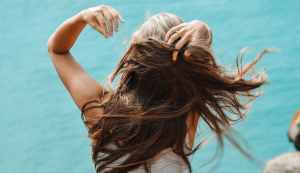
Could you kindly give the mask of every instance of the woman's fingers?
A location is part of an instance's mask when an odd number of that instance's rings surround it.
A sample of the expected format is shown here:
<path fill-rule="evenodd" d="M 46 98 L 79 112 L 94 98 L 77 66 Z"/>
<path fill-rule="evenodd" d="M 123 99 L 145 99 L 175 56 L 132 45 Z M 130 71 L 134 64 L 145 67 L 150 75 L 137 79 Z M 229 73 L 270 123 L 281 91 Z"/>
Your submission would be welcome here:
<path fill-rule="evenodd" d="M 176 61 L 178 53 L 180 53 L 178 51 L 174 51 L 172 54 L 172 60 L 175 61 Z"/>
<path fill-rule="evenodd" d="M 105 17 L 105 18 L 107 22 L 109 34 L 111 36 L 113 36 L 113 22 L 112 24 L 113 19 L 111 15 L 107 9 L 108 8 L 103 8 L 102 12 L 104 17 Z"/>
<path fill-rule="evenodd" d="M 191 35 L 190 33 L 186 33 L 183 37 L 184 38 L 182 38 L 176 43 L 175 48 L 176 49 L 181 49 L 190 39 Z M 177 59 L 178 51 L 174 51 L 172 55 L 173 62 L 174 61 Z"/>
<path fill-rule="evenodd" d="M 180 38 L 180 37 L 179 33 L 175 32 L 170 36 L 170 37 L 167 43 L 167 44 L 171 44 L 175 41 Z"/>
<path fill-rule="evenodd" d="M 125 22 L 123 18 L 118 11 L 114 9 L 111 7 L 109 8 L 111 9 L 113 16 L 115 16 L 117 18 L 123 23 Z"/>
<path fill-rule="evenodd" d="M 119 27 L 118 23 L 118 19 L 123 23 L 124 23 L 124 19 L 122 17 L 119 13 L 119 12 L 114 9 L 110 7 L 109 9 L 108 7 L 108 10 L 113 18 L 114 25 L 116 33 L 117 32 L 118 32 Z"/>
<path fill-rule="evenodd" d="M 114 30 L 113 28 L 115 27 L 115 31 L 118 32 L 119 28 L 118 22 L 118 18 L 122 23 L 126 22 L 124 20 L 118 11 L 117 11 L 113 8 L 109 6 L 106 5 L 102 8 L 102 12 L 107 22 L 109 34 L 111 36 L 113 36 L 113 30 Z M 106 28 L 105 28 L 106 30 L 108 29 Z"/>
<path fill-rule="evenodd" d="M 109 38 L 109 37 L 108 33 L 105 19 L 102 13 L 98 13 L 96 16 L 96 18 L 100 26 L 102 34 L 107 38 Z"/>
<path fill-rule="evenodd" d="M 103 35 L 105 36 L 105 34 L 103 32 L 102 28 L 100 26 L 98 21 L 96 17 L 95 16 L 94 22 L 93 20 L 94 25 L 91 25 L 91 27 L 99 32 Z"/>
<path fill-rule="evenodd" d="M 176 49 L 180 49 L 190 40 L 191 36 L 191 34 L 186 31 L 188 30 L 184 29 L 184 28 L 177 32 L 176 33 L 175 31 L 178 31 L 175 29 L 177 29 L 179 28 L 174 28 L 174 30 L 175 30 L 174 33 L 170 36 L 169 37 L 168 42 L 166 43 L 171 44 L 175 41 L 180 38 L 180 40 L 176 43 L 175 48 Z M 174 62 L 177 58 L 179 52 L 178 51 L 174 51 L 172 54 L 172 58 Z M 185 52 L 184 56 L 185 55 L 190 55 L 190 53 L 189 52 Z M 173 31 L 171 30 L 170 30 L 171 32 Z"/>
<path fill-rule="evenodd" d="M 196 39 L 201 39 L 205 41 L 207 41 L 209 47 L 211 46 L 212 38 L 212 34 L 210 28 L 204 23 L 198 20 L 195 20 L 189 23 L 183 23 L 178 26 L 171 28 L 167 33 L 165 37 L 165 41 L 169 44 L 175 43 L 174 42 L 178 39 L 179 39 L 175 46 L 176 49 L 181 49 L 186 43 L 191 42 Z M 178 52 L 174 51 L 172 55 L 172 59 L 175 60 L 177 59 Z M 192 53 L 188 50 L 185 50 L 184 55 L 185 57 L 189 57 Z M 179 31 L 179 37 L 178 36 L 178 32 L 175 31 Z"/>
<path fill-rule="evenodd" d="M 123 24 L 125 21 L 122 16 L 121 16 L 119 12 L 118 13 L 118 17 Z"/>
<path fill-rule="evenodd" d="M 116 11 L 111 8 L 108 9 L 108 10 L 110 13 L 113 19 L 114 24 L 115 32 L 118 32 L 118 26 L 119 28 L 118 23 L 118 15 Z"/>
<path fill-rule="evenodd" d="M 169 37 L 171 38 L 169 38 L 167 43 L 170 44 L 171 44 L 175 41 L 180 38 L 180 37 L 179 33 L 175 32 Z M 172 58 L 174 62 L 177 58 L 178 52 L 178 51 L 174 51 L 172 54 Z"/>
<path fill-rule="evenodd" d="M 172 60 L 175 61 L 176 61 L 177 57 L 179 52 L 178 51 L 174 51 L 172 54 Z M 186 57 L 190 57 L 192 53 L 189 51 L 187 49 L 184 53 L 185 58 Z"/>
<path fill-rule="evenodd" d="M 94 7 L 90 8 L 85 11 L 86 13 L 86 20 L 91 26 L 102 34 L 103 34 L 105 38 L 109 38 L 109 34 L 112 38 L 114 28 L 115 26 L 115 31 L 118 32 L 119 28 L 118 19 L 123 23 L 125 22 L 121 15 L 120 15 L 118 11 L 117 11 L 111 7 L 106 5 L 100 5 L 102 6 Z"/>
<path fill-rule="evenodd" d="M 171 36 L 175 31 L 179 31 L 183 26 L 181 25 L 174 27 L 170 29 L 167 33 L 165 37 L 165 41 L 168 42 L 168 41 Z"/>
<path fill-rule="evenodd" d="M 184 37 L 187 32 L 187 29 L 183 28 L 182 29 L 178 31 L 179 30 L 174 31 L 168 40 L 168 42 L 166 43 L 171 44 L 179 38 Z"/>
<path fill-rule="evenodd" d="M 187 49 L 184 53 L 184 56 L 188 57 L 191 56 L 192 53 L 188 50 Z"/>
<path fill-rule="evenodd" d="M 190 33 L 186 33 L 176 44 L 175 47 L 176 49 L 180 49 L 190 40 L 191 34 Z"/>

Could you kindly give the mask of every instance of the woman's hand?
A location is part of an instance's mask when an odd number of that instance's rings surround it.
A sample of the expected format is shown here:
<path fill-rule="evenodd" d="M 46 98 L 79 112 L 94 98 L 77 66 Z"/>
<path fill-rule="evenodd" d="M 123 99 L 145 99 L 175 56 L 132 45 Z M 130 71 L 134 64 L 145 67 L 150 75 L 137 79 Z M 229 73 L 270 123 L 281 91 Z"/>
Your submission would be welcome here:
<path fill-rule="evenodd" d="M 168 32 L 165 37 L 165 41 L 169 44 L 171 44 L 175 41 L 180 38 L 180 40 L 176 43 L 175 48 L 177 49 L 181 49 L 187 42 L 191 42 L 196 39 L 202 38 L 205 39 L 205 37 L 209 34 L 211 34 L 211 32 L 209 28 L 205 23 L 198 20 L 195 20 L 189 23 L 183 23 L 175 27 L 171 28 Z M 178 51 L 174 51 L 172 55 L 173 61 L 175 61 L 177 59 Z M 184 52 L 184 56 L 189 57 L 191 54 L 191 52 L 187 50 Z"/>
<path fill-rule="evenodd" d="M 88 8 L 88 9 L 82 11 L 83 17 L 84 20 L 93 28 L 98 31 L 106 37 L 104 38 L 109 38 L 109 34 L 111 36 L 113 36 L 113 24 L 114 22 L 115 31 L 118 32 L 119 27 L 118 23 L 118 19 L 123 23 L 125 22 L 120 13 L 113 8 L 109 6 L 105 5 L 100 5 L 100 6 Z M 108 24 L 108 29 L 107 27 Z"/>

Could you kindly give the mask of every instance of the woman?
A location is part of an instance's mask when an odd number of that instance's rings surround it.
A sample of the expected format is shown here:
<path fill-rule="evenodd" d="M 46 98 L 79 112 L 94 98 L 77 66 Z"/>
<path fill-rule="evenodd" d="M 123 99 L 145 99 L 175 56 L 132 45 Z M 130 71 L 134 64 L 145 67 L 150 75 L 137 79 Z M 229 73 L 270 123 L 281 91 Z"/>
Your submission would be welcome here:
<path fill-rule="evenodd" d="M 109 88 L 107 89 L 95 80 L 91 78 L 74 58 L 69 51 L 84 27 L 88 24 L 107 38 L 113 35 L 113 28 L 118 32 L 118 19 L 124 24 L 124 20 L 116 10 L 106 5 L 86 9 L 64 22 L 49 39 L 47 45 L 49 53 L 60 78 L 71 95 L 75 103 L 82 112 L 82 118 L 88 130 L 88 135 L 91 140 L 93 161 L 97 172 L 183 172 L 187 169 L 192 172 L 188 157 L 200 147 L 201 143 L 194 147 L 194 139 L 199 119 L 203 120 L 215 134 L 222 147 L 223 143 L 222 135 L 227 136 L 238 148 L 239 146 L 229 134 L 231 124 L 243 119 L 249 109 L 250 104 L 259 94 L 253 94 L 249 92 L 258 88 L 266 82 L 267 77 L 263 72 L 247 80 L 242 78 L 251 70 L 263 53 L 271 51 L 270 49 L 264 51 L 251 63 L 243 67 L 237 63 L 238 69 L 234 71 L 230 71 L 218 65 L 210 49 L 212 41 L 212 32 L 205 23 L 195 20 L 189 23 L 184 23 L 177 15 L 166 13 L 161 13 L 153 16 L 143 23 L 131 38 L 129 48 L 113 72 L 107 79 Z M 112 88 L 112 82 L 118 75 L 122 76 L 116 88 Z M 226 115 L 225 111 L 238 115 L 235 119 Z"/>

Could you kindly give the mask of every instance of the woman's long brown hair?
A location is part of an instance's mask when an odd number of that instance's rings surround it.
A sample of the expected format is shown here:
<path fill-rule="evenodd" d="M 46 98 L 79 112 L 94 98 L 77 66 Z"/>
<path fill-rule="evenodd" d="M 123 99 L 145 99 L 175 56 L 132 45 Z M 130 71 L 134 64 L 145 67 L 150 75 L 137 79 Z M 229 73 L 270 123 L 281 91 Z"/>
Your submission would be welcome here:
<path fill-rule="evenodd" d="M 160 155 L 163 150 L 171 148 L 186 164 L 190 172 L 192 172 L 191 166 L 187 156 L 191 155 L 200 147 L 202 143 L 191 149 L 184 142 L 189 129 L 186 122 L 191 115 L 193 120 L 200 116 L 200 121 L 204 121 L 214 133 L 220 145 L 223 146 L 223 136 L 227 137 L 234 145 L 240 148 L 238 144 L 230 134 L 232 124 L 244 119 L 253 100 L 261 94 L 251 92 L 266 83 L 267 77 L 264 71 L 247 79 L 243 77 L 253 70 L 254 65 L 264 53 L 272 51 L 272 49 L 267 49 L 260 53 L 253 62 L 243 67 L 238 61 L 240 53 L 237 58 L 237 70 L 228 70 L 218 65 L 210 48 L 212 41 L 212 34 L 209 28 L 204 29 L 202 35 L 187 44 L 180 50 L 176 61 L 172 61 L 172 53 L 175 49 L 174 44 L 170 45 L 163 40 L 169 29 L 182 23 L 181 19 L 175 15 L 167 13 L 160 13 L 150 18 L 143 24 L 138 32 L 138 37 L 131 41 L 129 49 L 119 62 L 115 70 L 107 79 L 109 90 L 106 99 L 97 106 L 105 108 L 101 118 L 93 121 L 83 121 L 89 126 L 88 135 L 92 141 L 92 156 L 97 173 L 104 172 L 112 173 L 123 172 L 129 172 L 143 165 L 147 172 L 150 172 L 151 165 Z M 186 49 L 192 52 L 191 57 L 186 57 L 182 54 Z M 117 160 L 125 157 L 124 161 L 117 165 L 113 164 Z M 112 84 L 116 78 L 120 81 L 114 89 Z M 232 118 L 228 113 L 235 114 L 237 118 Z M 246 151 L 239 149 L 246 155 Z M 189 152 L 185 152 L 186 148 Z"/>

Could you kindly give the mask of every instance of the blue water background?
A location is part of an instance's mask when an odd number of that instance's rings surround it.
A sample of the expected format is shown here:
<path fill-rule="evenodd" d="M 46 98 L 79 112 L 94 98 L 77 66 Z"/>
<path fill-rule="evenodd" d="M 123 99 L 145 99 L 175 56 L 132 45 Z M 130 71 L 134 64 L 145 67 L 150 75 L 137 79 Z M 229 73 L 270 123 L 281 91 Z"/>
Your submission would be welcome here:
<path fill-rule="evenodd" d="M 264 55 L 261 61 L 256 66 L 256 71 L 261 71 L 264 66 L 272 85 L 263 86 L 265 93 L 255 101 L 245 123 L 235 126 L 236 130 L 247 140 L 252 148 L 252 154 L 263 162 L 281 153 L 294 151 L 293 145 L 288 142 L 287 132 L 291 118 L 300 105 L 300 9 L 300 1 L 284 0 L 245 0 L 235 1 L 215 0 L 205 1 L 155 0 L 147 1 L 143 0 L 135 1 L 131 0 L 99 1 L 87 0 L 83 1 L 51 0 L 14 0 L 14 1 L 0 1 L 0 108 L 1 112 L 0 121 L 0 172 L 7 173 L 36 173 L 71 172 L 75 173 L 94 172 L 89 143 L 86 136 L 86 130 L 80 118 L 80 112 L 60 80 L 49 57 L 46 46 L 47 40 L 60 24 L 80 11 L 89 7 L 105 4 L 112 6 L 121 13 L 126 22 L 120 25 L 120 33 L 115 33 L 113 38 L 107 39 L 88 26 L 84 30 L 71 51 L 75 57 L 91 76 L 100 82 L 112 72 L 125 48 L 121 43 L 144 21 L 147 9 L 153 14 L 161 12 L 168 12 L 176 14 L 187 22 L 197 19 L 206 22 L 211 28 L 214 35 L 213 48 L 220 64 L 229 65 L 234 62 L 237 54 L 242 48 L 250 46 L 256 48 L 247 55 L 245 62 L 251 61 L 259 51 L 269 47 L 280 48 L 280 52 Z M 262 167 L 256 167 L 231 145 L 226 143 L 222 163 L 214 172 L 221 173 L 258 173 L 262 171 Z M 212 164 L 200 169 L 196 169 L 213 156 L 216 148 L 214 140 L 192 156 L 191 161 L 194 172 L 204 172 L 212 168 Z"/>

